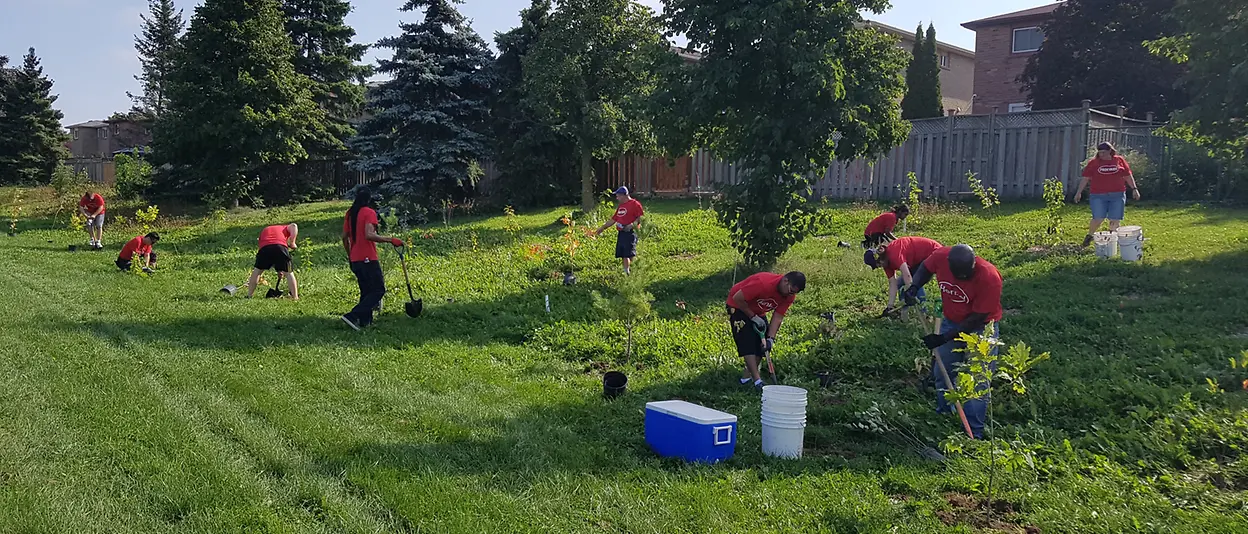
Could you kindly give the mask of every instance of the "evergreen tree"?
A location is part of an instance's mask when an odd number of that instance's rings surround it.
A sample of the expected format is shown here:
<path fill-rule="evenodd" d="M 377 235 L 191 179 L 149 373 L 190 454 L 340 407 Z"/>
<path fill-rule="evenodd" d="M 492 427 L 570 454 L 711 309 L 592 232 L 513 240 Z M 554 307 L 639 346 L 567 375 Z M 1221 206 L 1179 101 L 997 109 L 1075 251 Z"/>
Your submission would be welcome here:
<path fill-rule="evenodd" d="M 294 48 L 284 26 L 284 19 L 277 0 L 207 0 L 197 10 L 179 49 L 170 81 L 168 109 L 157 123 L 153 149 L 158 162 L 172 164 L 173 172 L 167 174 L 163 187 L 200 194 L 216 205 L 235 203 L 257 184 L 256 168 L 268 162 L 293 163 L 308 156 L 305 145 L 327 141 L 323 112 L 312 99 L 309 78 L 294 71 Z"/>
<path fill-rule="evenodd" d="M 0 88 L 3 92 L 3 102 L 0 106 L 0 183 L 11 184 L 18 183 L 25 184 L 48 183 L 57 167 L 68 154 L 64 146 L 68 139 L 61 125 L 63 114 L 52 107 L 58 97 L 50 93 L 54 83 L 45 76 L 34 48 L 30 48 L 20 69 L 3 69 L 5 61 L 0 63 Z"/>
<path fill-rule="evenodd" d="M 406 220 L 421 217 L 420 211 L 443 200 L 461 198 L 472 191 L 478 178 L 478 161 L 489 155 L 488 125 L 492 54 L 449 0 L 408 0 L 401 10 L 410 12 L 424 8 L 424 20 L 419 23 L 401 23 L 401 35 L 382 39 L 377 46 L 394 50 L 393 58 L 379 61 L 378 71 L 392 78 L 369 92 L 369 117 L 359 128 L 359 135 L 349 143 L 360 154 L 355 166 L 366 172 L 383 172 L 389 175 L 380 188 L 389 205 L 398 209 Z"/>
<path fill-rule="evenodd" d="M 294 65 L 297 72 L 308 77 L 312 82 L 312 97 L 325 112 L 327 131 L 331 134 L 333 142 L 327 145 L 307 147 L 313 157 L 324 158 L 340 156 L 346 141 L 356 134 L 350 121 L 361 115 L 364 103 L 364 81 L 371 73 L 371 68 L 360 63 L 369 46 L 352 42 L 356 32 L 345 21 L 353 6 L 346 0 L 283 0 L 283 8 L 286 18 L 286 27 L 296 50 Z"/>
<path fill-rule="evenodd" d="M 921 93 L 924 87 L 922 72 L 923 63 L 920 59 L 924 52 L 924 35 L 921 23 L 916 31 L 911 55 L 905 72 L 906 92 L 901 104 L 901 115 L 904 120 L 920 119 L 919 104 L 922 100 Z"/>
<path fill-rule="evenodd" d="M 930 24 L 925 36 L 921 23 L 915 33 L 915 40 L 909 65 L 906 70 L 906 78 L 907 90 L 902 102 L 902 119 L 911 120 L 939 117 L 943 115 L 943 103 L 941 96 L 939 75 L 940 70 L 935 29 Z"/>
<path fill-rule="evenodd" d="M 164 112 L 168 105 L 168 92 L 169 78 L 174 67 L 175 55 L 179 38 L 185 28 L 185 23 L 182 10 L 176 9 L 172 0 L 149 0 L 149 15 L 141 15 L 141 35 L 135 35 L 135 47 L 138 53 L 142 71 L 142 75 L 136 75 L 135 79 L 140 82 L 143 94 L 137 95 L 128 92 L 127 96 L 134 102 L 136 110 L 142 111 L 151 116 L 158 116 Z"/>
<path fill-rule="evenodd" d="M 926 65 L 926 80 L 928 87 L 921 107 L 926 119 L 944 116 L 944 108 L 940 78 L 941 70 L 939 59 L 938 42 L 935 29 L 933 24 L 929 24 L 924 45 L 923 61 Z"/>
<path fill-rule="evenodd" d="M 496 83 L 496 92 L 491 106 L 495 141 L 494 160 L 499 172 L 498 195 L 514 206 L 558 205 L 576 202 L 579 179 L 574 139 L 544 123 L 526 103 L 523 82 L 523 60 L 548 25 L 552 0 L 533 0 L 532 5 L 521 12 L 521 26 L 496 34 L 495 41 L 500 54 L 493 67 Z"/>
<path fill-rule="evenodd" d="M 1188 104 L 1188 93 L 1177 86 L 1184 67 L 1151 54 L 1144 42 L 1176 35 L 1181 31 L 1176 17 L 1171 16 L 1176 0 L 1069 0 L 1055 10 L 1052 20 L 1045 25 L 1046 38 L 1039 52 L 1030 58 L 1020 80 L 1035 109 L 1077 108 L 1085 98 L 1097 105 L 1121 105 L 1127 107 L 1131 115 L 1142 118 L 1150 111 L 1163 118 Z"/>

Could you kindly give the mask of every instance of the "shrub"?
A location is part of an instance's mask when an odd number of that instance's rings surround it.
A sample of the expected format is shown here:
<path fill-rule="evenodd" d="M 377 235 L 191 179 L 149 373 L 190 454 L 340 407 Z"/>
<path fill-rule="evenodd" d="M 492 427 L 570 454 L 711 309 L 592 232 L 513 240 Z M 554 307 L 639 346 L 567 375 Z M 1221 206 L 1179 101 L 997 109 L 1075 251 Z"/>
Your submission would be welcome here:
<path fill-rule="evenodd" d="M 1060 240 L 1062 219 L 1061 211 L 1065 203 L 1063 185 L 1060 179 L 1055 177 L 1045 181 L 1043 197 L 1045 202 L 1047 220 L 1046 235 L 1051 237 L 1054 242 Z"/>
<path fill-rule="evenodd" d="M 966 176 L 971 190 L 979 200 L 984 210 L 1000 205 L 1000 201 L 996 189 L 989 187 L 985 187 L 977 174 L 972 172 L 967 172 Z"/>
<path fill-rule="evenodd" d="M 646 285 L 641 274 L 624 275 L 615 285 L 617 291 L 612 297 L 606 298 L 596 291 L 592 293 L 594 307 L 610 319 L 621 322 L 625 327 L 627 335 L 625 357 L 626 362 L 632 359 L 633 333 L 636 327 L 651 316 L 652 310 L 653 295 L 646 290 Z"/>
<path fill-rule="evenodd" d="M 58 213 L 63 210 L 74 208 L 79 197 L 89 186 L 89 180 L 85 171 L 77 171 L 66 165 L 60 165 L 53 171 L 52 184 L 55 198 L 57 199 Z"/>
<path fill-rule="evenodd" d="M 119 154 L 114 158 L 115 170 L 115 190 L 118 197 L 127 200 L 135 200 L 143 197 L 152 184 L 152 166 L 144 159 L 123 154 Z"/>

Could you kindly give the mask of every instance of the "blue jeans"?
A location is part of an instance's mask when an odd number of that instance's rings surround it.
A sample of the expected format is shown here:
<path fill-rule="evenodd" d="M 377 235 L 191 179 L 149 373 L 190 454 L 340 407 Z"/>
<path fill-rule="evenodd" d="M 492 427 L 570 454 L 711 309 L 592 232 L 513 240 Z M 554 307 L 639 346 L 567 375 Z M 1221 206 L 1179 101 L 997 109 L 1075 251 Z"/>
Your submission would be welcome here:
<path fill-rule="evenodd" d="M 1108 219 L 1114 221 L 1120 221 L 1124 219 L 1125 215 L 1126 193 L 1122 192 L 1120 193 L 1090 194 L 1089 200 L 1091 207 L 1093 219 Z"/>
<path fill-rule="evenodd" d="M 359 303 L 346 315 L 361 327 L 369 325 L 373 322 L 373 313 L 384 296 L 386 289 L 382 269 L 379 261 L 350 262 L 350 268 L 357 278 L 360 294 Z"/>
<path fill-rule="evenodd" d="M 953 341 L 935 349 L 950 376 L 950 380 L 956 383 L 958 373 L 955 367 L 967 359 L 967 354 L 958 350 L 966 347 L 962 341 Z M 963 402 L 963 409 L 973 434 L 977 439 L 982 438 L 989 398 L 980 399 Z M 933 377 L 937 385 L 937 413 L 948 413 L 954 411 L 953 407 L 945 402 L 944 395 L 945 385 L 938 367 L 933 365 Z M 939 333 L 944 334 L 958 330 L 959 325 L 948 319 L 943 319 Z M 993 337 L 999 337 L 999 328 L 994 323 Z M 981 330 L 972 333 L 982 335 L 985 330 Z M 988 384 L 981 384 L 980 390 L 986 388 Z M 993 354 L 997 354 L 997 348 L 993 347 Z"/>

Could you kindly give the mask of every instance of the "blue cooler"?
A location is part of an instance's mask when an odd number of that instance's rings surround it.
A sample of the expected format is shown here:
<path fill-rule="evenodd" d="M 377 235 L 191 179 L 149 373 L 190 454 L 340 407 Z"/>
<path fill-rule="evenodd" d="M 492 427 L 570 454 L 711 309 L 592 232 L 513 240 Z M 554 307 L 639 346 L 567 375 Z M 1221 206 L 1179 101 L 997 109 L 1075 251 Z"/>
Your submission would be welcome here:
<path fill-rule="evenodd" d="M 647 402 L 645 413 L 645 438 L 648 445 L 661 457 L 678 457 L 690 462 L 715 463 L 732 457 L 735 451 L 737 416 L 680 400 Z"/>

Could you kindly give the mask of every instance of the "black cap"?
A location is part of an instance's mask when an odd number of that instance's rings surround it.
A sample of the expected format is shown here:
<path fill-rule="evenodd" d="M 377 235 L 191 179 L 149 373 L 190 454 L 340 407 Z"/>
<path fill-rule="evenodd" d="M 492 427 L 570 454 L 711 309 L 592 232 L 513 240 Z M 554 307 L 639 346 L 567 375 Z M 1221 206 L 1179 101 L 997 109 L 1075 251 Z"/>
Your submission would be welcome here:
<path fill-rule="evenodd" d="M 867 249 L 864 255 L 864 264 L 871 267 L 873 269 L 879 268 L 878 261 L 876 253 L 873 249 Z"/>
<path fill-rule="evenodd" d="M 965 244 L 959 244 L 952 247 L 948 256 L 949 266 L 954 277 L 960 280 L 967 280 L 973 277 L 976 258 L 973 248 Z"/>
<path fill-rule="evenodd" d="M 796 291 L 800 292 L 804 290 L 806 286 L 806 277 L 804 273 L 795 271 L 786 274 L 784 277 Z"/>

